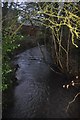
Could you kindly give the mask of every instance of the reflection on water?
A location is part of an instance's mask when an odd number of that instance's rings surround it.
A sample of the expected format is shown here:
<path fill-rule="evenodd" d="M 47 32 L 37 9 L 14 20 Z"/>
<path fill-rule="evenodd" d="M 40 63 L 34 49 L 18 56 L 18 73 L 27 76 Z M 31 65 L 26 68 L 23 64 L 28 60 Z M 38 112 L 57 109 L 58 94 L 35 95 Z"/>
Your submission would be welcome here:
<path fill-rule="evenodd" d="M 19 67 L 16 73 L 16 76 L 18 80 L 18 85 L 14 88 L 13 93 L 12 100 L 13 105 L 10 105 L 6 112 L 4 113 L 3 111 L 3 117 L 12 118 L 59 118 L 74 117 L 74 116 L 70 110 L 70 113 L 66 113 L 66 110 L 65 112 L 68 103 L 71 99 L 72 95 L 75 95 L 76 92 L 73 89 L 72 92 L 65 90 L 62 88 L 62 84 L 64 83 L 66 77 L 58 75 L 52 72 L 44 62 L 43 59 L 43 57 L 38 47 L 35 47 L 20 54 L 16 56 L 17 58 L 14 62 L 14 64 L 18 64 L 19 66 Z M 49 54 L 46 50 L 44 46 L 42 46 L 42 48 L 44 51 L 45 56 L 47 61 L 51 64 L 51 60 Z M 78 115 L 78 110 L 77 112 L 77 117 Z M 75 116 L 76 118 L 76 113 Z M 75 109 L 75 106 L 74 107 Z"/>

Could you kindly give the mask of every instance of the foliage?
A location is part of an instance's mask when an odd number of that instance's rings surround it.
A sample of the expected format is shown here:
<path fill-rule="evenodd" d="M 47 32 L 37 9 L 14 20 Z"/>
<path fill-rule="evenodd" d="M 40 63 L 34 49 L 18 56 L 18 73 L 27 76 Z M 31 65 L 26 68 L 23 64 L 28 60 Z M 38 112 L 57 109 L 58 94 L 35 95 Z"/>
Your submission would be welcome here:
<path fill-rule="evenodd" d="M 45 37 L 47 40 L 48 45 L 50 48 L 53 59 L 53 60 L 59 67 L 63 72 L 66 71 L 70 73 L 75 73 L 75 70 L 77 66 L 76 63 L 80 62 L 71 57 L 72 52 L 74 55 L 74 50 L 77 49 L 77 51 L 80 50 L 79 46 L 80 44 L 79 39 L 80 41 L 80 13 L 79 6 L 80 8 L 80 3 L 58 3 L 47 2 L 42 3 L 27 3 L 23 4 L 15 3 L 11 3 L 8 7 L 8 4 L 3 4 L 5 5 L 3 8 L 3 45 L 3 75 L 4 80 L 2 81 L 7 81 L 7 78 L 9 79 L 8 77 L 4 77 L 4 76 L 9 75 L 9 73 L 13 72 L 10 66 L 9 62 L 11 58 L 10 58 L 16 48 L 20 46 L 20 45 L 15 44 L 17 43 L 15 42 L 21 39 L 22 39 L 21 35 L 19 32 L 20 28 L 27 22 L 28 22 L 33 26 L 41 26 L 39 27 L 45 26 L 45 30 L 48 32 L 46 33 L 50 32 L 52 33 L 47 35 L 49 39 L 48 39 Z M 18 27 L 17 24 L 19 16 L 21 18 L 20 20 L 20 24 Z M 5 8 L 7 12 L 6 14 L 5 12 Z M 8 14 L 11 12 L 12 10 L 12 14 Z M 78 67 L 77 70 L 79 73 L 79 71 Z M 75 62 L 75 67 L 73 65 Z M 41 37 L 41 39 L 40 42 L 42 39 Z M 14 14 L 14 18 L 13 16 Z M 41 43 L 43 43 L 42 41 Z M 77 74 L 78 76 L 78 72 Z M 13 6 L 15 7 L 12 7 Z M 78 56 L 79 58 L 79 55 Z"/>
<path fill-rule="evenodd" d="M 78 3 L 61 3 L 60 7 L 58 3 L 46 3 L 42 5 L 39 4 L 40 11 L 39 9 L 38 14 L 45 16 L 46 17 L 40 18 L 41 22 L 42 25 L 46 26 L 46 27 L 51 29 L 52 35 L 51 46 L 51 51 L 53 59 L 54 60 L 56 56 L 56 58 L 55 63 L 59 66 L 63 73 L 64 72 L 69 72 L 67 73 L 74 75 L 72 76 L 76 76 L 69 84 L 65 85 L 62 86 L 67 88 L 67 89 L 72 86 L 72 87 L 76 87 L 78 90 L 80 86 L 80 9 L 79 11 L 80 6 L 80 2 Z M 73 100 L 69 102 L 69 103 L 67 107 L 66 112 L 68 111 L 69 107 L 76 99 L 80 94 L 80 92 L 78 92 L 75 96 Z M 61 9 L 56 9 L 59 8 Z M 55 50 L 55 55 L 54 53 Z"/>
<path fill-rule="evenodd" d="M 20 4 L 11 3 L 9 7 L 8 4 L 9 3 L 4 3 L 3 10 L 3 27 L 2 32 L 3 30 L 3 37 L 2 35 L 3 41 L 3 49 L 2 62 L 3 60 L 2 69 L 2 74 L 3 90 L 5 90 L 10 87 L 13 81 L 12 76 L 13 78 L 14 74 L 15 68 L 14 70 L 11 66 L 11 55 L 13 55 L 13 51 L 18 47 L 21 45 L 17 44 L 16 45 L 16 41 L 22 40 L 22 36 L 19 32 L 19 31 L 22 26 L 22 25 L 26 23 L 26 21 L 30 23 L 33 27 L 33 25 L 37 26 L 37 25 L 41 27 L 45 26 L 45 28 L 48 34 L 47 36 L 48 36 L 47 42 L 49 47 L 50 48 L 53 60 L 59 67 L 62 72 L 67 72 L 73 74 L 79 78 L 78 80 L 79 80 L 78 82 L 75 80 L 66 86 L 67 90 L 69 86 L 75 86 L 80 85 L 80 79 L 79 77 L 80 69 L 78 66 L 80 66 L 80 61 L 79 63 L 80 57 L 78 53 L 80 53 L 80 9 L 79 11 L 80 6 L 80 2 L 78 3 L 60 3 L 45 2 L 43 3 L 27 3 L 22 5 Z M 69 106 L 74 102 L 78 95 L 80 95 L 80 91 L 69 104 L 67 108 L 68 111 Z M 17 26 L 18 19 L 19 17 L 21 18 L 20 22 L 21 22 L 20 26 Z M 42 43 L 43 43 L 43 41 L 41 42 L 42 38 L 40 37 L 40 41 L 37 41 Z M 39 37 L 40 35 L 41 37 L 41 33 L 39 33 Z M 75 57 L 72 57 L 72 53 L 73 55 Z M 62 86 L 65 87 L 65 86 L 66 85 Z M 9 13 L 11 12 L 12 14 Z M 78 51 L 76 52 L 73 51 Z M 18 10 L 17 8 L 18 6 Z"/>
<path fill-rule="evenodd" d="M 12 78 L 14 74 L 15 68 L 14 70 L 11 66 L 11 56 L 13 55 L 13 51 L 21 45 L 17 45 L 15 42 L 16 40 L 20 40 L 20 35 L 18 35 L 14 36 L 14 39 L 10 38 L 11 37 L 7 35 L 7 37 L 4 33 L 5 37 L 3 35 L 3 49 L 2 62 L 3 62 L 2 67 L 2 78 L 3 86 L 3 90 L 10 86 L 12 83 L 13 78 L 12 80 Z"/>
<path fill-rule="evenodd" d="M 5 5 L 6 6 L 2 8 L 4 8 L 3 11 L 3 19 L 2 23 L 3 21 L 2 26 L 3 24 L 2 31 L 2 37 L 3 41 L 2 46 L 2 90 L 5 90 L 11 86 L 13 82 L 13 79 L 16 79 L 12 76 L 14 76 L 14 72 L 15 70 L 11 65 L 11 58 L 13 55 L 14 50 L 19 47 L 20 47 L 20 44 L 16 44 L 16 41 L 18 41 L 22 39 L 22 35 L 18 32 L 12 36 L 11 36 L 15 31 L 17 28 L 17 22 L 18 14 L 15 13 L 17 13 L 17 9 L 16 11 L 10 7 L 9 9 L 8 6 L 8 4 L 6 3 L 4 4 L 7 4 L 7 6 Z M 5 9 L 6 9 L 8 10 L 6 11 L 10 13 L 7 13 L 4 14 Z M 6 15 L 6 20 L 5 18 Z M 14 15 L 14 19 L 13 17 Z"/>
<path fill-rule="evenodd" d="M 52 37 L 51 39 L 51 35 L 48 33 L 48 40 L 47 42 L 51 44 L 47 46 L 50 46 L 51 50 L 52 58 L 53 56 L 53 61 L 58 65 L 62 72 L 66 71 L 64 72 L 73 73 L 74 75 L 75 71 L 77 75 L 77 71 L 79 71 L 79 69 L 77 67 L 76 63 L 79 63 L 79 54 L 76 60 L 75 59 L 75 55 L 73 59 L 71 55 L 72 54 L 74 54 L 74 51 L 80 51 L 80 17 L 80 13 L 79 6 L 80 8 L 80 3 L 62 3 L 46 2 L 42 3 L 41 2 L 37 3 L 25 3 L 27 4 L 22 6 L 23 10 L 21 10 L 21 15 L 20 13 L 22 20 L 22 24 L 24 20 L 25 21 L 30 20 L 31 25 L 36 25 L 41 26 L 39 27 L 45 26 L 46 32 L 48 29 L 48 32 L 50 31 L 52 35 Z M 74 66 L 72 65 L 75 64 Z M 77 54 L 76 52 L 75 54 Z"/>
<path fill-rule="evenodd" d="M 38 4 L 39 6 L 39 11 L 37 13 L 38 15 L 42 15 L 45 17 L 41 17 L 38 19 L 42 22 L 40 23 L 46 27 L 51 29 L 53 40 L 52 38 L 51 42 L 52 54 L 54 60 L 56 55 L 56 60 L 55 60 L 58 65 L 63 72 L 64 70 L 70 73 L 75 72 L 73 65 L 73 63 L 72 62 L 72 66 L 70 66 L 72 61 L 70 58 L 70 57 L 72 53 L 70 54 L 71 51 L 75 52 L 74 51 L 74 49 L 78 49 L 75 51 L 79 51 L 80 50 L 79 46 L 80 48 L 80 41 L 79 43 L 80 37 L 80 9 L 79 11 L 80 4 L 78 3 L 62 3 L 62 5 L 59 5 L 59 3 L 45 3 L 42 5 L 43 4 Z M 55 53 L 54 55 L 54 51 L 55 49 Z M 64 55 L 65 59 L 63 57 Z M 61 9 L 58 9 L 59 8 Z M 78 56 L 79 58 L 79 55 Z M 64 62 L 65 61 L 67 62 Z M 76 67 L 76 64 L 75 65 Z"/>

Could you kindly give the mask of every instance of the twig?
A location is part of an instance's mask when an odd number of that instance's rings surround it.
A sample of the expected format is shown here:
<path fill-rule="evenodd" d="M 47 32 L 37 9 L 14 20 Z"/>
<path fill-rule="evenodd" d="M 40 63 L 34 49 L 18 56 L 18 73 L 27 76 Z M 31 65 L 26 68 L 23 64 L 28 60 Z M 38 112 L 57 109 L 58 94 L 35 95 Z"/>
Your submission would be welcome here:
<path fill-rule="evenodd" d="M 75 103 L 76 98 L 80 95 L 80 92 L 76 94 L 73 100 L 69 102 L 67 107 L 66 112 L 67 112 L 70 106 L 74 101 Z"/>

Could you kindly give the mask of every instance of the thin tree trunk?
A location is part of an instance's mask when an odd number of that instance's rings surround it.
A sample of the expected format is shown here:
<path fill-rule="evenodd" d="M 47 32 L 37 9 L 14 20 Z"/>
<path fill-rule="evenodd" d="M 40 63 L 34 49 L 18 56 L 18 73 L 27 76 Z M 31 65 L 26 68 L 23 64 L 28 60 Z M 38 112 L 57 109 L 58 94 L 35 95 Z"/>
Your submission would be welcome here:
<path fill-rule="evenodd" d="M 70 30 L 69 33 L 67 44 L 67 54 L 66 52 L 67 56 L 66 66 L 67 68 L 67 72 L 69 72 L 69 46 L 70 34 Z"/>
<path fill-rule="evenodd" d="M 52 40 L 52 44 L 54 41 L 54 49 L 56 50 L 51 52 L 54 52 L 55 52 L 56 56 L 56 61 L 58 66 L 58 58 L 57 47 L 55 38 L 53 29 L 52 31 L 52 38 L 53 36 Z M 53 51 L 53 43 L 52 45 L 52 49 Z M 53 54 L 54 53 L 52 53 L 52 54 Z"/>
<path fill-rule="evenodd" d="M 61 45 L 63 32 L 63 29 L 61 27 L 61 31 L 59 43 L 59 63 L 61 67 L 62 69 L 63 67 L 61 61 Z"/>

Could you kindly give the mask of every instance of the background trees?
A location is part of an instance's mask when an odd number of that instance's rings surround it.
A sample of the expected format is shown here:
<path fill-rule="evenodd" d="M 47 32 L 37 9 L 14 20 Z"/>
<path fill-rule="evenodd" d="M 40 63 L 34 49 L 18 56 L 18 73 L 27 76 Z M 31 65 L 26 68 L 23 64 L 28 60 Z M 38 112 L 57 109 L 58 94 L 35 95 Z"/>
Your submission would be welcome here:
<path fill-rule="evenodd" d="M 11 79 L 11 73 L 12 75 L 14 70 L 12 69 L 10 64 L 11 58 L 15 49 L 16 49 L 21 46 L 20 45 L 18 41 L 21 41 L 25 39 L 27 40 L 27 37 L 29 37 L 29 34 L 23 35 L 21 33 L 23 25 L 27 25 L 35 27 L 37 26 L 39 30 L 40 29 L 36 36 L 36 40 L 35 42 L 42 44 L 46 44 L 47 49 L 48 49 L 51 54 L 53 61 L 53 63 L 57 64 L 57 65 L 62 72 L 65 72 L 69 74 L 74 74 L 75 76 L 79 76 L 80 68 L 80 62 L 79 64 L 80 56 L 80 13 L 79 6 L 80 8 L 80 3 L 63 3 L 61 4 L 56 2 L 56 3 L 49 2 L 45 3 L 40 2 L 36 3 L 26 3 L 20 4 L 22 3 L 16 3 L 12 2 L 12 3 L 5 2 L 4 4 L 3 2 L 2 13 L 3 13 L 2 18 L 3 28 L 2 26 L 3 42 L 3 82 L 4 90 L 8 86 L 13 82 Z M 9 83 L 9 84 L 6 83 L 10 82 Z"/>
<path fill-rule="evenodd" d="M 52 33 L 52 38 L 51 42 L 52 50 L 52 56 L 54 57 L 53 59 L 54 61 L 56 55 L 56 60 L 55 60 L 56 64 L 58 64 L 63 71 L 67 71 L 67 72 L 75 74 L 75 73 L 78 74 L 75 72 L 79 71 L 79 68 L 76 68 L 80 65 L 76 63 L 79 63 L 79 55 L 80 47 L 79 49 L 80 41 L 79 43 L 80 37 L 80 27 L 79 23 L 80 23 L 79 11 L 77 11 L 79 6 L 76 2 L 74 6 L 74 3 L 64 3 L 63 7 L 61 9 L 60 14 L 59 11 L 57 8 L 59 8 L 59 4 L 57 3 L 45 3 L 45 4 L 42 8 L 40 5 L 40 11 L 39 9 L 38 14 L 42 14 L 46 17 L 40 18 L 41 20 L 43 25 L 49 28 L 50 28 L 50 29 Z M 77 54 L 77 58 L 75 55 Z M 76 52 L 75 54 L 73 53 Z M 73 54 L 73 59 L 72 57 Z M 76 57 L 76 59 L 74 58 Z"/>

